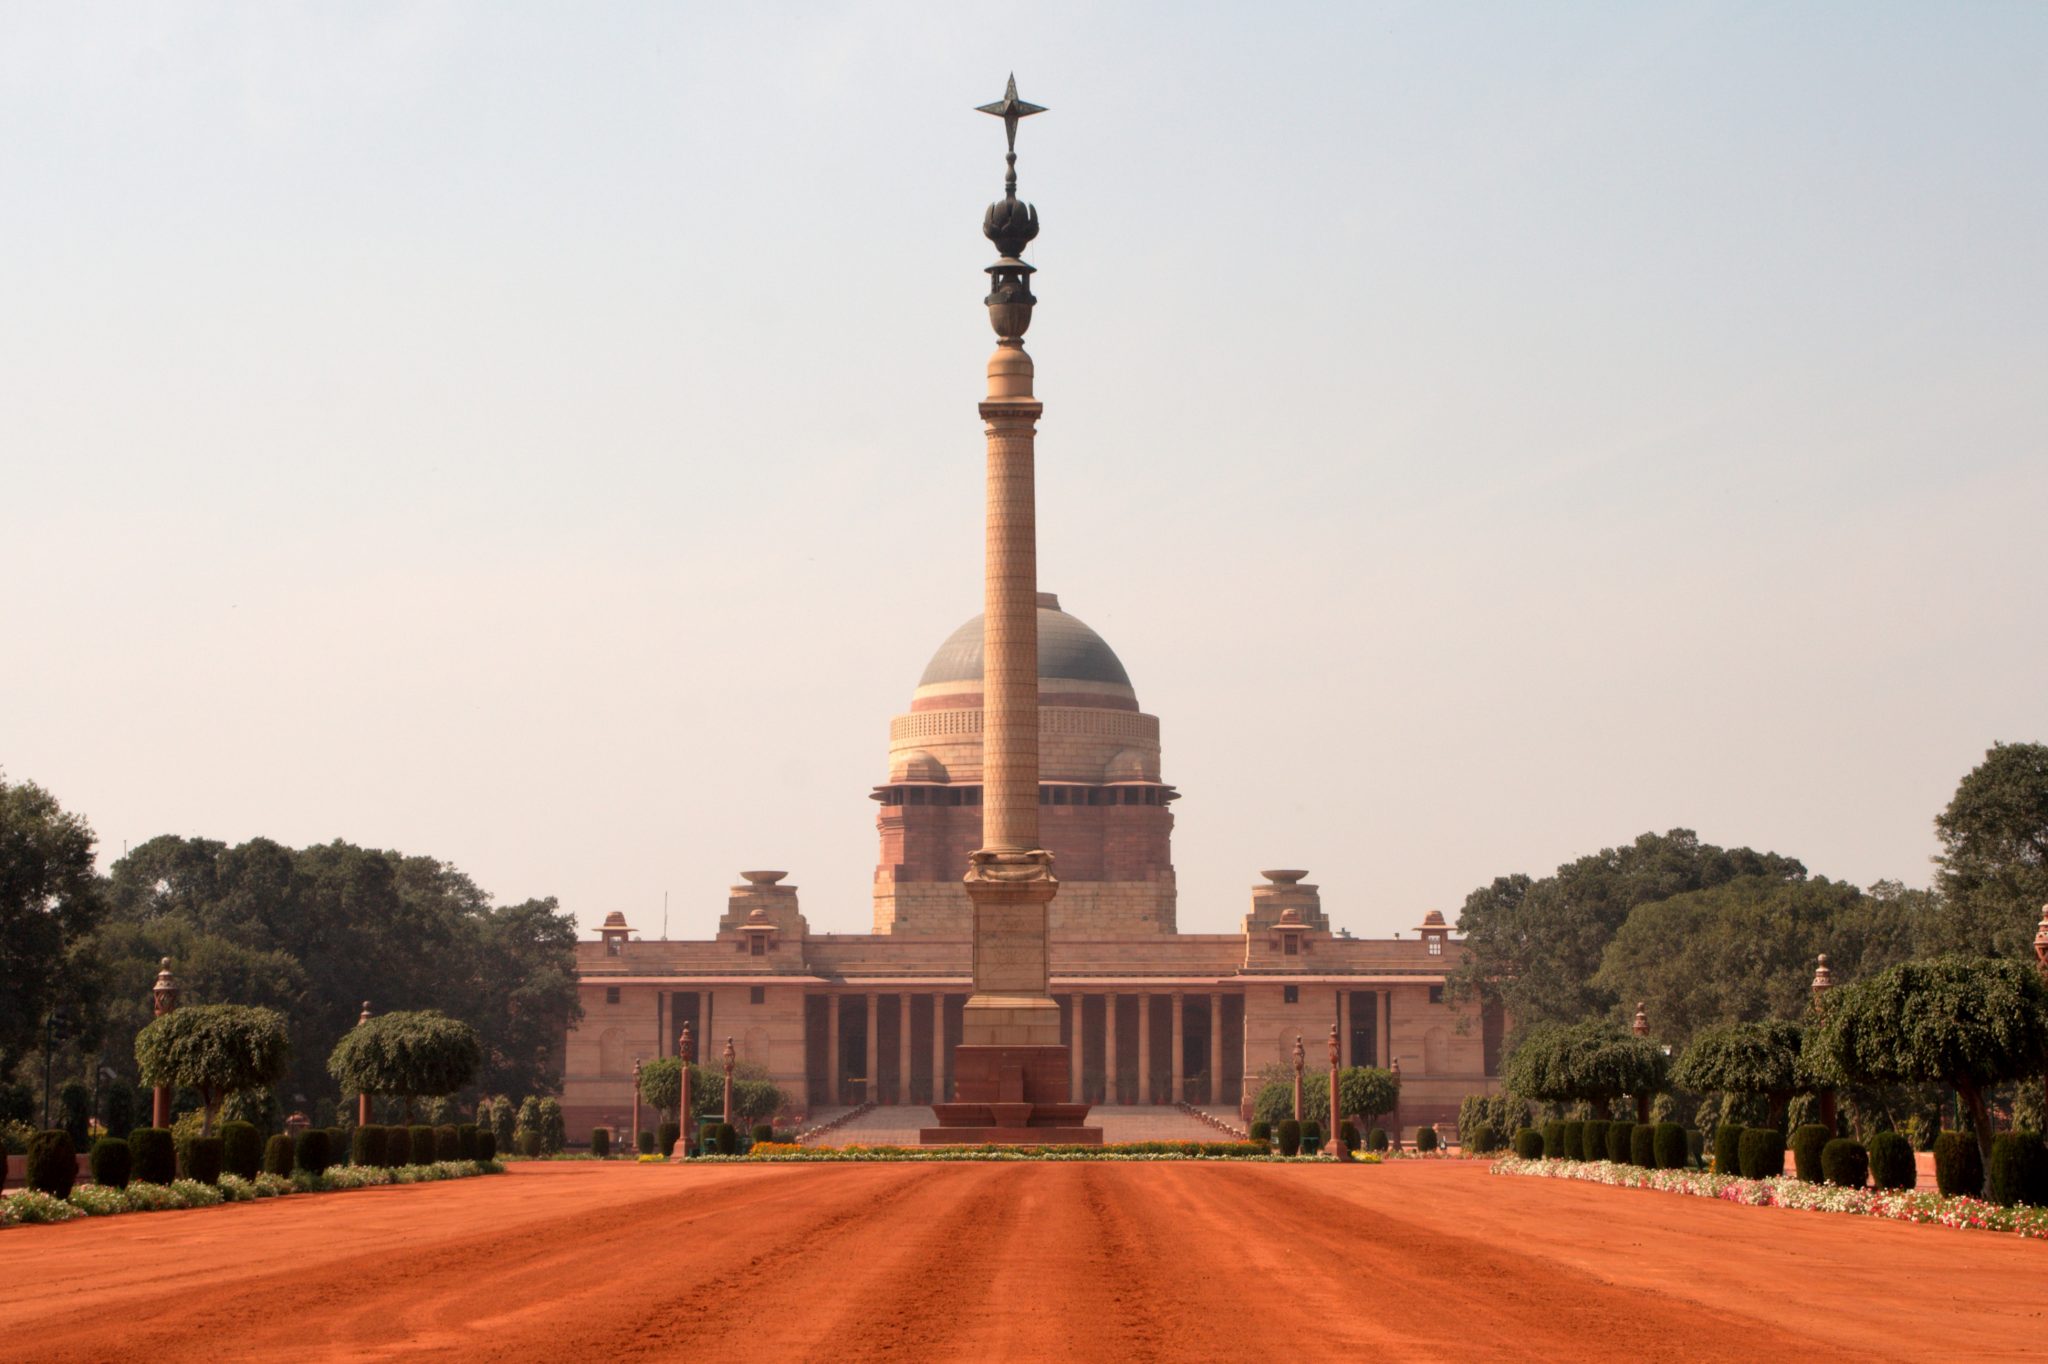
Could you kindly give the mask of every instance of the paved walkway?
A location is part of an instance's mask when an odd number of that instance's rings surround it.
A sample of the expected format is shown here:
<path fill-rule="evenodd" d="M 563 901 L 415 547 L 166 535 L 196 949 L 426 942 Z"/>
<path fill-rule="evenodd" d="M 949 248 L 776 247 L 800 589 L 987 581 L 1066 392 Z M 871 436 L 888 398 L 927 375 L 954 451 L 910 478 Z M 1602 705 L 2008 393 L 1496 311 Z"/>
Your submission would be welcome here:
<path fill-rule="evenodd" d="M 1104 1142 L 1151 1141 L 1230 1141 L 1230 1136 L 1176 1108 L 1168 1106 L 1097 1106 L 1090 1111 L 1089 1123 L 1103 1128 Z M 936 1125 L 936 1117 L 930 1106 L 885 1106 L 872 1109 L 806 1144 L 825 1146 L 918 1144 L 920 1129 Z"/>

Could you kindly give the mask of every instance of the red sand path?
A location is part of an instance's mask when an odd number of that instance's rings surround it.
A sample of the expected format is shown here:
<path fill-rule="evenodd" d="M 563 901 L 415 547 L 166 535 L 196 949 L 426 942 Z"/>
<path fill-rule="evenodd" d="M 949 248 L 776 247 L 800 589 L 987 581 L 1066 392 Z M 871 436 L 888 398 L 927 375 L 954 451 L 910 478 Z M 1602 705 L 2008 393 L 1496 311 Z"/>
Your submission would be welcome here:
<path fill-rule="evenodd" d="M 706 1166 L 521 1165 L 510 1176 L 0 1231 L 0 1358 L 37 1360 L 442 1357 L 478 1360 L 623 1358 L 1148 1360 L 1301 1358 L 1338 1348 L 1350 1358 L 1799 1360 L 2017 1357 L 2048 1351 L 2048 1243 L 1541 1180 L 1489 1177 L 1477 1162 L 1408 1162 L 1373 1168 L 1183 1164 Z"/>

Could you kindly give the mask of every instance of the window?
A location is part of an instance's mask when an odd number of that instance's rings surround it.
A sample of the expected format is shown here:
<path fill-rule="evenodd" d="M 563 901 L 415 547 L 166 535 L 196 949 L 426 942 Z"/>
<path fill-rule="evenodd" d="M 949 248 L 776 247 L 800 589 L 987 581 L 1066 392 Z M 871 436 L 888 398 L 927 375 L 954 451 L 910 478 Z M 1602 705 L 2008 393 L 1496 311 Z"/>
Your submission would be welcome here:
<path fill-rule="evenodd" d="M 1444 986 L 1440 984 L 1433 984 L 1428 987 L 1429 991 L 1429 1003 L 1439 1005 L 1444 1002 Z"/>
<path fill-rule="evenodd" d="M 750 951 L 753 956 L 765 956 L 765 939 L 763 935 L 757 932 L 750 935 Z"/>
<path fill-rule="evenodd" d="M 1295 985 L 1288 985 L 1283 987 L 1283 1002 L 1287 1004 L 1295 1004 L 1299 1002 L 1299 987 Z M 1290 947 L 1293 942 L 1290 938 Z"/>
<path fill-rule="evenodd" d="M 1284 938 L 1284 953 L 1291 956 L 1299 954 L 1299 945 L 1297 935 L 1290 933 Z"/>
<path fill-rule="evenodd" d="M 1443 939 L 1439 936 L 1432 936 L 1428 939 L 1427 954 L 1433 956 L 1441 956 L 1443 952 Z"/>
<path fill-rule="evenodd" d="M 621 997 L 620 987 L 614 986 L 608 986 L 605 992 L 605 1004 L 610 1005 L 616 1005 L 620 1003 Z"/>
<path fill-rule="evenodd" d="M 622 955 L 623 938 L 615 935 L 605 937 L 607 955 L 614 956 Z"/>
<path fill-rule="evenodd" d="M 765 1003 L 765 986 L 751 986 L 750 991 L 750 1004 L 759 1005 Z"/>

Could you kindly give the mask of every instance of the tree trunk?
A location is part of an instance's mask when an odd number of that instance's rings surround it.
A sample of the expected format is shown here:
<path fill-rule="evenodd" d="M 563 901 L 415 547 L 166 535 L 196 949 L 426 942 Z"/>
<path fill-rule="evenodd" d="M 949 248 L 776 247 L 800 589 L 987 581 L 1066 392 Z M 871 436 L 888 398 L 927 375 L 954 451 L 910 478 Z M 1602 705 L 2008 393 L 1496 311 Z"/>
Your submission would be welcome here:
<path fill-rule="evenodd" d="M 203 1112 L 202 1125 L 202 1137 L 212 1137 L 213 1122 L 219 1103 L 215 1090 L 209 1087 L 202 1089 Z"/>
<path fill-rule="evenodd" d="M 1638 1124 L 1647 1124 L 1650 1119 L 1650 1097 L 1646 1094 L 1641 1094 L 1636 1097 L 1636 1120 Z"/>
<path fill-rule="evenodd" d="M 1774 1129 L 1783 1131 L 1790 1097 L 1788 1093 L 1775 1091 L 1769 1094 L 1769 1123 Z"/>
<path fill-rule="evenodd" d="M 1991 1160 L 1991 1149 L 1993 1134 L 1992 1122 L 1981 1091 L 1974 1083 L 1966 1080 L 1957 1080 L 1955 1087 L 1969 1117 L 1979 1149 L 1982 1164 L 1988 1176 Z"/>

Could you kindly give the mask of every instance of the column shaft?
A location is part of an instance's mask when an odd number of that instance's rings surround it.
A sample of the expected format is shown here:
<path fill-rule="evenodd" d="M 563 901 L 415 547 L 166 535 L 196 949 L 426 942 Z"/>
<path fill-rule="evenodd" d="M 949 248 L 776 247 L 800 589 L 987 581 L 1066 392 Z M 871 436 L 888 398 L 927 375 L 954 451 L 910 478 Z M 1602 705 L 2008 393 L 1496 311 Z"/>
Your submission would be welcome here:
<path fill-rule="evenodd" d="M 1340 1064 L 1348 1065 L 1356 1063 L 1345 1058 L 1350 1058 L 1352 1043 L 1352 1003 L 1351 992 L 1340 984 L 1337 988 L 1338 1000 L 1339 1048 Z"/>
<path fill-rule="evenodd" d="M 1171 998 L 1171 1053 L 1170 1100 L 1174 1105 L 1184 1101 L 1184 994 L 1180 991 L 1173 991 Z"/>
<path fill-rule="evenodd" d="M 912 1103 L 912 1079 L 913 1061 L 911 1020 L 912 1016 L 912 995 L 906 992 L 899 995 L 899 1073 L 895 1102 L 900 1105 Z"/>
<path fill-rule="evenodd" d="M 1137 1024 L 1138 1028 L 1137 1087 L 1136 1101 L 1140 1104 L 1151 1104 L 1154 1094 L 1151 1060 L 1152 1011 L 1150 1007 L 1151 994 L 1140 990 L 1138 997 Z"/>
<path fill-rule="evenodd" d="M 1105 1103 L 1114 1104 L 1120 1102 L 1118 1090 L 1117 1041 L 1117 995 L 1113 992 L 1107 992 L 1105 998 Z"/>
<path fill-rule="evenodd" d="M 1068 995 L 1070 1071 L 1070 1102 L 1082 1102 L 1084 1077 L 1085 1033 L 1085 1017 L 1084 996 L 1078 993 Z"/>
<path fill-rule="evenodd" d="M 869 992 L 865 995 L 866 1009 L 865 1085 L 864 1098 L 867 1102 L 879 1102 L 879 992 Z"/>
<path fill-rule="evenodd" d="M 945 1102 L 944 1076 L 945 1064 L 945 996 L 942 992 L 931 995 L 932 1029 L 932 1103 Z"/>
<path fill-rule="evenodd" d="M 995 403 L 988 404 L 985 547 L 984 684 L 984 848 L 995 851 L 1023 852 L 1038 848 L 1038 707 L 1034 448 L 1037 405 L 1029 401 L 1012 410 L 998 411 Z"/>
<path fill-rule="evenodd" d="M 1223 1052 L 1222 994 L 1212 992 L 1209 996 L 1210 1018 L 1210 1075 L 1207 1102 L 1213 1106 L 1223 1103 L 1224 1072 Z"/>
<path fill-rule="evenodd" d="M 837 1105 L 843 1102 L 844 1091 L 842 1069 L 840 999 L 837 993 L 828 992 L 826 998 L 828 1003 L 826 1032 L 828 1053 L 825 1076 L 827 1094 L 826 1104 Z"/>

